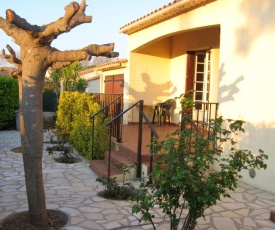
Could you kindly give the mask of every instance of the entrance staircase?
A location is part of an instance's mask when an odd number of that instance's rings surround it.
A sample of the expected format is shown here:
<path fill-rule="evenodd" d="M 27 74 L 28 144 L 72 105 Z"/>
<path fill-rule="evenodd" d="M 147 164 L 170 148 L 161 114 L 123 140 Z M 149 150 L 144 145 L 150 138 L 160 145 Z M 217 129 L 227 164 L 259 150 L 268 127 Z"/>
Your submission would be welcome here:
<path fill-rule="evenodd" d="M 137 162 L 137 152 L 134 151 L 130 149 L 122 143 L 117 143 L 113 142 L 113 150 L 109 153 L 111 154 L 110 159 L 110 172 L 111 178 L 117 177 L 116 178 L 117 181 L 122 181 L 123 179 L 123 170 L 118 166 L 125 165 L 130 166 L 136 164 Z M 109 151 L 106 151 L 105 154 L 104 160 L 94 160 L 90 161 L 90 168 L 101 178 L 107 178 L 108 174 L 108 173 Z M 127 180 L 136 178 L 136 169 L 132 168 L 129 173 L 125 173 L 125 180 Z M 147 157 L 143 154 L 142 161 L 144 166 L 142 168 L 147 165 L 149 165 L 149 157 L 147 153 Z"/>
<path fill-rule="evenodd" d="M 138 148 L 137 144 L 138 136 L 138 124 L 131 124 L 127 125 L 123 125 L 122 130 L 122 143 L 117 143 L 113 138 L 113 144 L 111 154 L 111 167 L 111 171 L 110 173 L 111 177 L 116 177 L 117 181 L 121 181 L 123 176 L 122 172 L 117 169 L 116 165 L 122 164 L 131 165 L 137 162 Z M 141 165 L 142 178 L 149 176 L 150 157 L 149 153 L 150 149 L 148 146 L 151 140 L 150 135 L 151 135 L 151 131 L 147 125 L 143 125 L 142 140 L 141 156 L 141 160 L 142 166 Z M 108 173 L 109 151 L 106 151 L 104 160 L 90 160 L 90 168 L 100 177 L 107 177 Z M 155 123 L 153 126 L 159 136 L 160 141 L 164 139 L 168 133 L 174 132 L 178 127 L 173 125 L 169 126 L 168 124 L 159 126 Z M 136 167 L 135 169 L 131 169 L 131 173 L 126 175 L 126 179 L 132 179 L 136 178 Z"/>
<path fill-rule="evenodd" d="M 162 125 L 159 126 L 151 124 L 149 120 L 143 112 L 143 100 L 140 100 L 118 115 L 105 125 L 111 125 L 123 115 L 135 106 L 139 104 L 139 120 L 138 125 L 135 126 L 138 129 L 134 129 L 134 125 L 127 125 L 117 132 L 121 135 L 122 143 L 112 140 L 113 148 L 110 147 L 111 150 L 105 152 L 104 160 L 90 160 L 90 168 L 101 178 L 116 177 L 117 181 L 127 180 L 130 179 L 147 177 L 152 169 L 150 166 L 150 156 L 149 154 L 150 150 L 148 146 L 151 143 L 153 135 L 161 140 L 164 139 L 168 133 L 171 133 L 180 128 L 178 126 Z M 217 116 L 218 103 L 204 103 L 196 108 L 196 114 L 193 110 L 193 118 L 195 118 L 195 122 L 191 126 L 200 127 L 202 128 L 195 128 L 200 132 L 206 132 L 205 134 L 208 135 L 206 131 L 207 131 L 208 121 L 212 118 L 216 118 Z M 121 165 L 130 166 L 134 164 L 138 167 L 132 168 L 129 173 L 123 174 L 123 170 L 119 169 Z M 186 118 L 181 120 L 181 127 L 186 127 Z M 112 102 L 101 110 L 104 111 Z M 184 109 L 181 113 L 184 114 Z M 144 119 L 146 123 L 143 123 Z M 93 114 L 92 119 L 98 112 L 94 116 Z M 111 134 L 110 139 L 111 141 Z"/>

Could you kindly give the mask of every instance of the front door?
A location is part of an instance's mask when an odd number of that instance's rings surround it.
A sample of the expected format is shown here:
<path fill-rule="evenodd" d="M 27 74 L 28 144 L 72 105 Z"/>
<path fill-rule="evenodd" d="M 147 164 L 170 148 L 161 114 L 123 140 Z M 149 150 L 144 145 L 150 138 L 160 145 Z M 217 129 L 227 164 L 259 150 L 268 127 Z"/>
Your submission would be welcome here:
<path fill-rule="evenodd" d="M 188 53 L 187 58 L 187 63 L 186 82 L 186 86 L 185 90 L 186 93 L 191 90 L 193 91 L 193 100 L 196 102 L 209 102 L 210 80 L 210 51 L 202 51 L 198 52 L 192 52 Z"/>
<path fill-rule="evenodd" d="M 188 53 L 187 58 L 186 86 L 185 92 L 191 91 L 193 100 L 196 104 L 196 114 L 193 110 L 193 118 L 196 119 L 205 121 L 207 116 L 208 105 L 204 103 L 209 102 L 210 84 L 210 64 L 211 64 L 210 60 L 211 54 L 210 56 L 210 51 L 200 51 L 198 52 L 192 52 Z"/>

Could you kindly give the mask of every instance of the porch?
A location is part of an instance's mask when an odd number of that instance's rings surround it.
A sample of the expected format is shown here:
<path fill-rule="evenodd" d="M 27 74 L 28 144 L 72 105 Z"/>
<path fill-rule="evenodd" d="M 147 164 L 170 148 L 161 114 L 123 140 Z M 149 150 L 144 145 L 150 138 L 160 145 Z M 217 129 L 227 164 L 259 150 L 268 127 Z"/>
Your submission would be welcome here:
<path fill-rule="evenodd" d="M 183 127 L 190 126 L 191 128 L 209 135 L 208 128 L 209 120 L 216 118 L 219 103 L 201 102 L 197 102 L 191 113 L 190 109 L 186 110 L 182 110 L 182 118 L 180 124 L 170 123 L 170 115 L 162 117 L 160 110 L 157 124 L 154 123 L 154 116 L 152 121 L 148 118 L 144 112 L 143 100 L 138 101 L 125 110 L 122 109 L 122 96 L 118 95 L 115 99 L 113 97 L 111 102 L 105 103 L 106 105 L 91 117 L 94 124 L 94 117 L 102 112 L 107 117 L 113 118 L 105 124 L 110 127 L 109 135 L 109 150 L 105 152 L 104 159 L 102 160 L 98 160 L 92 159 L 90 162 L 90 168 L 101 178 L 105 178 L 116 177 L 119 182 L 125 179 L 131 179 L 148 177 L 148 175 L 152 172 L 154 159 L 150 155 L 150 149 L 149 145 L 152 141 L 153 136 L 158 137 L 159 140 L 163 140 L 167 135 Z M 121 119 L 124 114 L 136 107 L 138 105 L 138 124 L 132 123 L 134 124 L 122 125 Z M 132 168 L 128 174 L 124 176 L 121 166 L 126 166 L 136 165 L 136 168 Z M 94 135 L 94 127 L 91 134 Z M 169 122 L 164 121 L 169 118 Z M 190 121 L 191 117 L 194 121 Z"/>
<path fill-rule="evenodd" d="M 122 179 L 122 172 L 117 169 L 114 165 L 125 164 L 129 165 L 137 163 L 138 153 L 138 134 L 139 124 L 129 124 L 127 125 L 122 125 L 122 142 L 118 143 L 115 138 L 111 138 L 113 143 L 110 160 L 111 162 L 110 173 L 111 177 L 116 177 L 120 182 Z M 142 177 L 147 177 L 149 173 L 150 157 L 149 150 L 150 152 L 150 147 L 148 146 L 151 142 L 151 131 L 148 125 L 144 124 L 142 126 L 142 144 L 141 149 Z M 100 177 L 108 177 L 108 167 L 109 153 L 110 152 L 106 151 L 104 160 L 92 160 L 90 163 L 90 168 Z M 169 134 L 175 131 L 181 127 L 174 125 L 169 126 L 167 122 L 166 125 L 151 124 L 159 136 L 159 140 L 164 140 L 167 134 Z M 136 171 L 134 168 L 129 175 L 126 175 L 126 179 L 134 179 L 136 176 Z"/>

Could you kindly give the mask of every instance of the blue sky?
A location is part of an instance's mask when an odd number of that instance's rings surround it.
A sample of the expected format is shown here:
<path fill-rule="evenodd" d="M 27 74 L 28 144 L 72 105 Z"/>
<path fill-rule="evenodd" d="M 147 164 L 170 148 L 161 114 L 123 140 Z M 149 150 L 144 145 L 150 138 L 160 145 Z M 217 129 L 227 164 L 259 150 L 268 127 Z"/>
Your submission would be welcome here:
<path fill-rule="evenodd" d="M 93 19 L 92 23 L 84 24 L 74 28 L 71 32 L 61 35 L 52 44 L 52 46 L 60 50 L 64 50 L 79 49 L 90 44 L 103 44 L 111 42 L 115 42 L 115 51 L 119 52 L 120 54 L 119 58 L 126 58 L 127 42 L 127 35 L 119 33 L 120 28 L 128 23 L 149 13 L 173 1 L 174 0 L 86 0 L 88 6 L 86 9 L 86 15 L 92 15 Z M 69 4 L 71 0 L 7 0 L 1 0 L 0 9 L 0 16 L 5 18 L 5 11 L 8 9 L 12 9 L 21 17 L 26 19 L 29 23 L 39 25 L 47 24 L 56 20 L 64 15 L 64 7 Z M 15 51 L 19 51 L 19 47 L 0 29 L 0 50 L 6 47 L 7 44 L 11 45 Z M 80 4 L 81 0 L 74 0 Z"/>

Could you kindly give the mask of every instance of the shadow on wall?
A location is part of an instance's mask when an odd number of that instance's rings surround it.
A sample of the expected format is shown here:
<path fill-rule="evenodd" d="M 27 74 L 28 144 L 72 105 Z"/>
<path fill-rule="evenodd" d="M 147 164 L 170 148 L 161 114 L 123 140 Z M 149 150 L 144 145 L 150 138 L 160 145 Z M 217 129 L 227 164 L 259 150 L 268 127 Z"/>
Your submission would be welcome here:
<path fill-rule="evenodd" d="M 265 32 L 269 32 L 274 30 L 274 26 L 275 16 L 274 12 L 275 6 L 275 0 L 243 0 L 240 6 L 246 21 L 245 24 L 236 31 L 237 39 L 238 42 L 236 48 L 236 52 L 243 55 L 247 55 L 252 46 L 254 41 Z"/>
<path fill-rule="evenodd" d="M 244 80 L 244 76 L 242 76 L 238 77 L 235 81 L 230 84 L 226 84 L 222 85 L 222 81 L 224 76 L 225 76 L 224 65 L 224 63 L 223 63 L 219 71 L 220 80 L 219 81 L 219 90 L 218 99 L 219 103 L 221 103 L 229 101 L 233 101 L 235 100 L 234 95 L 235 95 L 239 92 L 238 83 L 239 83 Z"/>
<path fill-rule="evenodd" d="M 267 170 L 261 170 L 259 173 L 261 176 L 257 182 L 256 186 L 258 187 L 265 186 L 266 190 L 274 193 L 273 183 L 270 184 L 271 181 L 274 181 L 274 167 L 275 157 L 274 153 L 275 145 L 274 139 L 275 133 L 275 123 L 262 123 L 254 124 L 249 122 L 244 125 L 245 133 L 239 141 L 240 147 L 244 149 L 247 148 L 250 150 L 253 155 L 257 156 L 259 153 L 259 149 L 263 150 L 268 156 L 268 160 L 264 161 L 267 165 Z M 257 179 L 258 170 L 256 170 L 256 177 Z"/>
<path fill-rule="evenodd" d="M 163 101 L 163 97 L 167 98 L 167 99 L 171 97 L 177 90 L 177 87 L 173 85 L 170 81 L 158 84 L 151 81 L 151 77 L 146 73 L 142 73 L 141 75 L 142 83 L 145 85 L 142 90 L 138 90 L 134 87 L 126 84 L 128 84 L 126 81 L 124 84 L 129 90 L 127 93 L 131 95 L 134 99 L 135 101 L 142 100 L 146 100 L 145 96 L 146 97 L 150 97 L 149 101 L 154 101 L 154 103 L 164 102 Z"/>
<path fill-rule="evenodd" d="M 272 154 L 274 158 L 274 155 L 273 153 L 275 148 L 274 135 L 275 137 L 275 123 L 271 124 L 262 123 L 256 125 L 249 122 L 245 124 L 245 132 L 249 134 L 242 138 L 241 142 L 239 143 L 245 146 L 250 146 L 251 150 L 256 151 L 258 151 L 258 149 L 263 149 L 267 155 L 268 154 L 270 158 Z"/>

